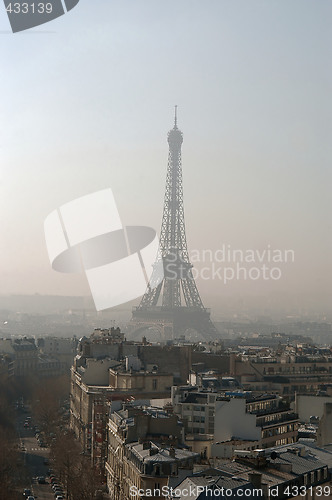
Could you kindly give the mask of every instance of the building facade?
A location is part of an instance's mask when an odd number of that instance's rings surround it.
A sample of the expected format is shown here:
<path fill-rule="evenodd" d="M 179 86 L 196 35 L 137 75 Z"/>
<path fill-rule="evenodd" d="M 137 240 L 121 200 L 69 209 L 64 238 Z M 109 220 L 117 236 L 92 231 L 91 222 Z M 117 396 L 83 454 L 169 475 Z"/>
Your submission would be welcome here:
<path fill-rule="evenodd" d="M 159 409 L 146 407 L 134 407 L 126 404 L 122 410 L 112 412 L 109 419 L 108 428 L 108 456 L 106 465 L 107 485 L 111 500 L 128 500 L 135 497 L 134 492 L 142 492 L 136 496 L 143 499 L 152 498 L 160 499 L 161 495 L 152 495 L 148 492 L 160 490 L 169 484 L 170 478 L 178 477 L 180 469 L 192 472 L 194 463 L 200 462 L 200 455 L 187 450 L 180 446 L 183 438 L 183 429 L 175 415 L 171 415 Z"/>
<path fill-rule="evenodd" d="M 231 441 L 236 439 L 255 443 L 263 448 L 280 445 L 293 443 L 297 440 L 298 420 L 298 415 L 285 404 L 279 396 L 274 395 L 257 397 L 244 393 L 236 393 L 231 397 L 208 391 L 200 391 L 191 386 L 172 387 L 172 402 L 174 411 L 182 419 L 185 424 L 187 443 L 202 451 L 202 447 L 206 447 L 206 453 L 212 453 L 209 449 L 212 444 Z"/>

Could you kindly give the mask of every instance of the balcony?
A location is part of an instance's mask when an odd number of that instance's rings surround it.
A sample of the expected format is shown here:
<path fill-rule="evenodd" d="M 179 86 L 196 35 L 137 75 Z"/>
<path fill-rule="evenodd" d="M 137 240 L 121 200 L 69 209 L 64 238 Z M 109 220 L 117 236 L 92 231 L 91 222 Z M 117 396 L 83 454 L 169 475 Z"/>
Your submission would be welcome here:
<path fill-rule="evenodd" d="M 263 427 L 263 428 L 267 427 L 274 426 L 281 424 L 285 422 L 293 422 L 298 420 L 298 414 L 294 412 L 288 411 L 289 412 L 285 412 L 276 414 L 274 418 L 267 419 L 266 417 L 258 417 L 256 421 L 256 426 Z M 271 418 L 273 414 L 270 413 Z"/>
<path fill-rule="evenodd" d="M 281 403 L 278 404 L 280 405 L 273 407 L 272 407 L 265 409 L 259 409 L 250 411 L 251 414 L 255 414 L 257 416 L 271 415 L 282 412 L 287 411 L 289 411 L 289 405 Z"/>

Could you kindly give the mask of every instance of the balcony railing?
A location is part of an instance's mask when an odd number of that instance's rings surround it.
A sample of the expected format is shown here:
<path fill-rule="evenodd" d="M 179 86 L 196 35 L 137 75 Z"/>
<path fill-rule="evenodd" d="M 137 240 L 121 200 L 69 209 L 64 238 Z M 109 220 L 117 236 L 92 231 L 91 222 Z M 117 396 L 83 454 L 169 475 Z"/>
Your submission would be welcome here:
<path fill-rule="evenodd" d="M 290 422 L 298 420 L 298 414 L 294 412 L 287 412 L 279 415 L 274 418 L 267 420 L 266 417 L 261 417 L 257 418 L 256 425 L 260 427 L 264 427 L 273 426 L 286 422 Z"/>

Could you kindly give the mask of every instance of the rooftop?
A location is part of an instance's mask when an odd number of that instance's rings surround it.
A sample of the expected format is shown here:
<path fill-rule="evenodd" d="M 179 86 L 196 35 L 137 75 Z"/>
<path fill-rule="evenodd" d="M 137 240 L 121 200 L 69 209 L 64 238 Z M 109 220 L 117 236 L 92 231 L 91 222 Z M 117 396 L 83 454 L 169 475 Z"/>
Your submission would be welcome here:
<path fill-rule="evenodd" d="M 131 450 L 140 461 L 144 463 L 153 462 L 168 462 L 170 463 L 178 461 L 191 459 L 198 458 L 200 455 L 185 449 L 175 448 L 169 448 L 171 447 L 164 448 L 153 442 L 148 443 L 150 447 L 146 447 L 146 443 L 133 442 L 126 445 L 127 448 Z"/>

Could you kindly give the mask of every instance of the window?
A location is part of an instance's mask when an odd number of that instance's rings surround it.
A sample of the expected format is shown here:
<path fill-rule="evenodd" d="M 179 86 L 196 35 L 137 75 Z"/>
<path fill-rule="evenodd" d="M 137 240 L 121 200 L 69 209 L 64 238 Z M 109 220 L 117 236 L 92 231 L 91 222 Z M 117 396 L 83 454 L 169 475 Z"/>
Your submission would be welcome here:
<path fill-rule="evenodd" d="M 152 384 L 153 389 L 157 389 L 157 379 L 153 379 Z"/>

